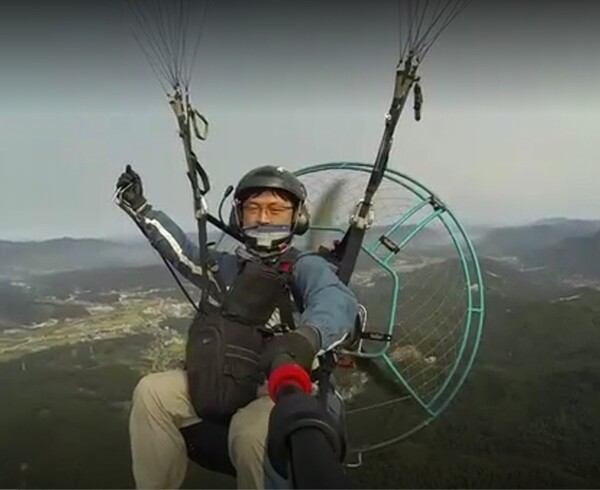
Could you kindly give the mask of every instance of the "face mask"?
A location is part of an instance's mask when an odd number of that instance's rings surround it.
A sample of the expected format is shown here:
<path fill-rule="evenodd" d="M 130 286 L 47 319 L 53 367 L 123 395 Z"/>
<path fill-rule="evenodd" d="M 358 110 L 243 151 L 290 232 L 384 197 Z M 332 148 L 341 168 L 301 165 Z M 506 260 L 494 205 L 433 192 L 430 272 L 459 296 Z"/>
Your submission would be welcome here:
<path fill-rule="evenodd" d="M 258 225 L 244 228 L 244 233 L 250 240 L 250 247 L 258 249 L 272 250 L 276 248 L 281 244 L 285 243 L 289 238 L 291 234 L 291 227 L 288 225 Z"/>

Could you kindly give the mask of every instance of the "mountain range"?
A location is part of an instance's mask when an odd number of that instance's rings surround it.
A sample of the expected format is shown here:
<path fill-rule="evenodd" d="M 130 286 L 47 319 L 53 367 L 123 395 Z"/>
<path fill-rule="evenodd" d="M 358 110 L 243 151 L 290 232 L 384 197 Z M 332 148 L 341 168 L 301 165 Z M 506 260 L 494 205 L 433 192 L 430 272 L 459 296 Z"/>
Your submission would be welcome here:
<path fill-rule="evenodd" d="M 494 228 L 478 234 L 474 244 L 479 257 L 510 258 L 523 269 L 545 268 L 549 274 L 553 273 L 600 281 L 600 221 L 593 221 L 553 218 L 521 226 Z M 35 274 L 107 267 L 136 267 L 162 264 L 160 258 L 144 237 L 140 236 L 138 240 L 116 240 L 63 238 L 31 242 L 0 241 L 0 278 L 17 278 Z M 449 245 L 446 237 L 437 230 L 426 228 L 411 241 L 407 251 L 435 249 Z M 372 228 L 368 233 L 364 243 L 373 243 L 387 228 Z M 400 228 L 394 236 L 395 241 L 399 242 L 415 228 L 412 224 Z M 332 233 L 320 232 L 319 240 L 329 243 L 339 236 Z M 227 238 L 223 248 L 231 250 L 235 242 Z M 297 243 L 301 248 L 309 238 L 303 236 Z M 196 233 L 190 231 L 189 238 L 197 243 Z M 220 235 L 212 234 L 211 239 L 216 241 Z"/>
<path fill-rule="evenodd" d="M 478 251 L 486 255 L 494 255 L 524 257 L 548 247 L 562 246 L 567 247 L 573 240 L 590 237 L 600 232 L 600 220 L 582 220 L 555 218 L 537 221 L 529 225 L 493 228 L 478 239 L 476 243 Z"/>

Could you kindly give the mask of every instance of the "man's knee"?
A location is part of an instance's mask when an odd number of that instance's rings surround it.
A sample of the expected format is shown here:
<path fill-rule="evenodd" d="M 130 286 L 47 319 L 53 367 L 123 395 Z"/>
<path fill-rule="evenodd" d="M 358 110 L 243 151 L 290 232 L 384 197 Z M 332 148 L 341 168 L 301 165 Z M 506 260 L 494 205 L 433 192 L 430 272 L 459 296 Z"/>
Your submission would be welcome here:
<path fill-rule="evenodd" d="M 160 378 L 156 376 L 159 373 L 152 373 L 141 378 L 134 389 L 132 399 L 134 405 L 146 405 L 158 403 L 161 397 L 161 393 L 163 384 L 160 382 Z"/>
<path fill-rule="evenodd" d="M 255 458 L 259 456 L 261 457 L 264 450 L 266 439 L 266 432 L 261 427 L 260 423 L 253 424 L 243 423 L 243 420 L 237 420 L 233 418 L 229 430 L 230 448 L 230 452 L 234 455 L 236 460 L 245 459 L 245 457 L 250 457 Z"/>
<path fill-rule="evenodd" d="M 187 388 L 187 379 L 184 371 L 178 370 L 174 370 L 149 374 L 141 378 L 134 390 L 132 398 L 133 406 L 156 412 L 160 412 L 168 414 L 174 421 L 178 425 L 183 425 L 194 422 L 199 420 L 195 412 L 190 400 Z"/>

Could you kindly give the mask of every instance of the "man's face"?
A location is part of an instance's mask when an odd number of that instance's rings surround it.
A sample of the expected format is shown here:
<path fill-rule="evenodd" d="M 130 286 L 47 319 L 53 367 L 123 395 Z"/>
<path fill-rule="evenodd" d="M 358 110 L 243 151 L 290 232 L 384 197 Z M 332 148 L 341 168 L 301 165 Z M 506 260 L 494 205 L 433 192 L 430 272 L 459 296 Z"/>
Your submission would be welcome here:
<path fill-rule="evenodd" d="M 244 227 L 248 227 L 260 225 L 292 225 L 294 214 L 293 203 L 281 196 L 276 194 L 271 191 L 264 191 L 264 192 L 246 199 L 242 205 L 242 219 Z"/>

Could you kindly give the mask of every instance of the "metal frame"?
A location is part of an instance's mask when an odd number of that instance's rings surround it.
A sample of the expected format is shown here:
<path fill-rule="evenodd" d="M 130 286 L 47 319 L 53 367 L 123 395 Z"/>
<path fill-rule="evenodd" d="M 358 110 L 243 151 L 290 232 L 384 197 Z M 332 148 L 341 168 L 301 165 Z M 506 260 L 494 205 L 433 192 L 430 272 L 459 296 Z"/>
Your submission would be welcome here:
<path fill-rule="evenodd" d="M 427 414 L 427 418 L 420 424 L 400 435 L 379 443 L 357 448 L 353 451 L 358 454 L 358 460 L 362 461 L 361 454 L 386 447 L 411 435 L 427 425 L 444 411 L 460 390 L 472 368 L 481 340 L 485 315 L 485 301 L 483 280 L 480 265 L 473 245 L 463 226 L 444 202 L 422 184 L 405 174 L 393 169 L 386 168 L 382 177 L 405 188 L 419 199 L 419 203 L 399 217 L 384 235 L 389 235 L 428 204 L 432 206 L 432 212 L 421 221 L 418 225 L 399 245 L 400 251 L 431 222 L 438 219 L 447 230 L 458 253 L 462 267 L 462 272 L 465 283 L 467 316 L 457 357 L 444 382 L 429 402 L 424 401 L 411 387 L 400 371 L 395 367 L 387 353 L 391 343 L 386 341 L 380 350 L 373 352 L 363 352 L 360 343 L 356 351 L 344 351 L 345 354 L 363 358 L 381 359 L 394 376 Z M 375 261 L 378 266 L 391 276 L 393 284 L 393 302 L 386 329 L 387 334 L 393 335 L 398 299 L 401 293 L 401 278 L 388 264 L 394 253 L 392 252 L 383 259 L 374 254 L 381 244 L 377 242 L 368 248 L 361 244 L 361 250 Z M 330 170 L 349 170 L 371 174 L 374 166 L 362 163 L 340 162 L 311 165 L 295 172 L 298 177 Z M 345 230 L 333 227 L 313 226 L 312 230 L 333 231 L 343 234 Z M 459 368 L 466 361 L 466 366 L 459 372 Z M 451 228 L 450 224 L 455 224 L 456 231 Z M 469 260 L 474 270 L 470 271 Z M 460 238 L 466 246 L 461 246 Z"/>

